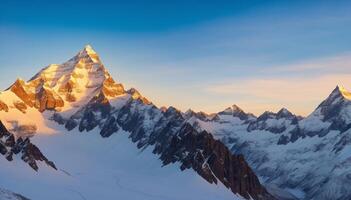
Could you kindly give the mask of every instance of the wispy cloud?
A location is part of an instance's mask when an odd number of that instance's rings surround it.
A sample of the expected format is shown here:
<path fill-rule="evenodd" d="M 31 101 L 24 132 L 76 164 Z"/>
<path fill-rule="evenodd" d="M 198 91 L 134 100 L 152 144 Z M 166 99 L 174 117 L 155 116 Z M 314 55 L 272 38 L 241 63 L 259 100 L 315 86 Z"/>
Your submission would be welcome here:
<path fill-rule="evenodd" d="M 348 53 L 337 56 L 306 61 L 282 67 L 273 67 L 266 69 L 265 73 L 272 75 L 265 78 L 261 76 L 258 78 L 243 78 L 232 80 L 228 80 L 210 85 L 205 90 L 211 94 L 224 96 L 228 98 L 232 98 L 235 102 L 243 104 L 250 112 L 259 113 L 267 110 L 271 110 L 275 111 L 282 107 L 292 108 L 293 111 L 303 115 L 309 114 L 337 85 L 341 85 L 347 88 L 351 89 L 351 54 Z"/>
<path fill-rule="evenodd" d="M 351 72 L 350 65 L 351 67 L 351 52 L 347 52 L 342 54 L 334 56 L 322 58 L 314 59 L 307 60 L 287 65 L 283 65 L 272 67 L 265 69 L 265 72 L 279 72 L 300 73 L 298 74 L 305 73 L 311 73 L 309 72 L 316 73 L 344 73 Z"/>

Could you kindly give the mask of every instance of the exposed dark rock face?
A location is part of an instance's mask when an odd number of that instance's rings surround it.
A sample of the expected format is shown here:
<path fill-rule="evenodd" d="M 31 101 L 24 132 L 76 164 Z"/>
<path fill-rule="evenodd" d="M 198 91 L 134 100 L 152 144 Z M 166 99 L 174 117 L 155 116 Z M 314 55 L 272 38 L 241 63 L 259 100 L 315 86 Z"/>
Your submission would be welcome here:
<path fill-rule="evenodd" d="M 165 165 L 175 162 L 180 162 L 182 170 L 189 168 L 192 168 L 201 176 L 210 183 L 217 183 L 217 181 L 221 181 L 225 186 L 231 189 L 234 193 L 238 193 L 246 198 L 252 197 L 255 199 L 274 199 L 261 185 L 257 177 L 253 172 L 244 159 L 242 155 L 233 155 L 225 145 L 219 141 L 214 139 L 212 135 L 204 131 L 200 133 L 195 130 L 190 124 L 185 123 L 176 135 L 172 137 L 171 141 L 167 149 L 160 154 L 161 159 Z"/>
<path fill-rule="evenodd" d="M 174 107 L 170 107 L 166 110 L 162 111 L 151 104 L 147 104 L 140 98 L 135 99 L 131 96 L 126 100 L 121 108 L 117 109 L 111 106 L 107 99 L 103 95 L 99 95 L 92 100 L 89 104 L 72 116 L 69 120 L 65 121 L 65 125 L 67 129 L 71 129 L 79 125 L 79 131 L 90 130 L 96 127 L 100 127 L 100 132 L 101 136 L 108 137 L 121 128 L 126 131 L 130 132 L 130 137 L 132 141 L 136 143 L 138 148 L 145 148 L 149 146 L 153 146 L 153 153 L 159 155 L 164 165 L 166 165 L 177 162 L 181 163 L 181 170 L 192 168 L 197 173 L 210 183 L 216 183 L 221 182 L 235 193 L 237 193 L 246 198 L 251 197 L 255 199 L 269 200 L 274 199 L 265 189 L 260 183 L 258 179 L 251 169 L 245 161 L 242 155 L 234 155 L 230 151 L 222 142 L 214 139 L 212 135 L 204 131 L 199 133 L 194 127 L 187 123 L 181 112 Z M 60 117 L 55 117 L 59 122 L 63 122 Z"/>
<path fill-rule="evenodd" d="M 267 111 L 260 115 L 257 119 L 250 122 L 247 128 L 247 131 L 262 130 L 270 131 L 270 132 L 279 134 L 280 133 L 284 132 L 288 127 L 292 125 L 296 125 L 300 119 L 300 117 L 293 114 L 291 112 L 284 108 L 277 112 L 279 113 L 275 113 Z"/>
<path fill-rule="evenodd" d="M 340 131 L 341 134 L 351 128 L 351 117 L 349 113 L 349 109 L 351 108 L 350 93 L 341 87 L 337 86 L 331 93 L 315 110 L 311 115 L 304 119 L 297 117 L 297 119 L 291 122 L 297 122 L 291 124 L 297 124 L 294 128 L 289 131 L 288 135 L 282 135 L 279 140 L 277 144 L 286 144 L 290 142 L 295 142 L 300 138 L 311 137 L 315 136 L 322 137 L 329 133 L 332 130 Z M 313 125 L 309 126 L 308 121 L 312 121 L 314 125 L 314 121 L 320 121 L 318 127 L 319 128 L 311 128 Z"/>
<path fill-rule="evenodd" d="M 112 116 L 111 118 L 110 116 L 102 126 L 102 128 L 100 134 L 103 137 L 107 137 L 111 136 L 111 135 L 119 130 L 119 128 L 116 121 L 115 117 Z"/>
<path fill-rule="evenodd" d="M 341 105 L 344 101 L 344 99 L 340 91 L 340 88 L 337 86 L 328 97 L 328 98 L 323 101 L 317 108 L 317 109 L 320 108 L 321 109 L 321 113 L 323 116 L 323 120 L 328 120 L 333 118 L 337 116 L 340 112 L 342 108 L 342 105 Z M 333 104 L 337 102 L 340 102 L 337 104 Z"/>
<path fill-rule="evenodd" d="M 125 91 L 123 85 L 121 84 L 116 83 L 110 75 L 108 73 L 108 78 L 103 82 L 103 86 L 102 91 L 105 96 L 114 97 L 115 97 L 124 93 Z"/>
<path fill-rule="evenodd" d="M 17 109 L 23 113 L 26 113 L 27 107 L 27 105 L 23 102 L 19 101 L 15 101 L 14 103 L 13 101 L 13 104 Z"/>
<path fill-rule="evenodd" d="M 57 169 L 56 168 L 55 164 L 51 161 L 48 160 L 41 152 L 38 148 L 38 147 L 31 143 L 29 138 L 24 139 L 22 138 L 15 139 L 15 136 L 7 130 L 5 126 L 3 125 L 1 121 L 0 122 L 0 152 L 8 161 L 12 161 L 13 159 L 13 155 L 20 155 L 22 160 L 25 162 L 32 168 L 36 171 L 39 169 L 37 163 L 39 161 L 43 161 L 49 166 L 55 169 Z"/>
<path fill-rule="evenodd" d="M 9 108 L 8 108 L 7 104 L 6 104 L 2 101 L 0 99 L 0 111 L 3 111 L 8 112 Z"/>
<path fill-rule="evenodd" d="M 288 136 L 284 135 L 281 135 L 279 139 L 277 144 L 280 145 L 285 145 L 286 144 L 290 141 Z"/>
<path fill-rule="evenodd" d="M 331 122 L 330 130 L 339 130 L 342 132 L 347 130 L 351 128 L 351 124 L 348 119 L 346 119 L 345 115 L 347 116 L 348 114 L 344 112 L 346 107 L 350 106 L 350 100 L 345 97 L 344 95 L 349 95 L 348 92 L 344 91 L 344 89 L 337 86 L 328 97 L 328 98 L 321 103 L 317 108 L 316 110 L 320 110 L 320 113 L 323 121 L 327 121 Z"/>
<path fill-rule="evenodd" d="M 23 80 L 19 79 L 18 78 L 15 82 L 9 89 L 21 99 L 24 103 L 30 107 L 33 107 L 35 102 L 34 101 L 34 95 L 27 92 L 25 88 L 25 82 Z"/>
<path fill-rule="evenodd" d="M 335 145 L 333 149 L 333 152 L 334 150 L 336 154 L 337 153 L 342 150 L 345 146 L 351 145 L 351 135 L 349 134 L 347 134 L 342 137 L 340 139 Z"/>
<path fill-rule="evenodd" d="M 303 131 L 302 131 L 298 125 L 294 127 L 289 133 L 290 137 L 286 135 L 281 135 L 277 143 L 279 145 L 284 145 L 290 142 L 294 142 L 300 138 L 305 138 L 306 136 Z"/>
<path fill-rule="evenodd" d="M 283 108 L 277 112 L 276 117 L 277 118 L 279 119 L 282 118 L 293 120 L 299 117 L 297 117 L 297 116 L 293 114 L 288 110 L 285 108 Z"/>
<path fill-rule="evenodd" d="M 216 114 L 208 114 L 204 112 L 200 111 L 201 112 L 196 112 L 190 109 L 186 111 L 183 115 L 183 117 L 187 120 L 191 119 L 193 117 L 202 121 L 218 121 L 219 119 L 219 118 L 218 114 L 214 113 Z"/>
<path fill-rule="evenodd" d="M 134 99 L 138 99 L 142 101 L 142 102 L 146 104 L 150 104 L 152 102 L 150 101 L 146 98 L 141 95 L 139 91 L 134 88 L 132 88 L 128 90 L 127 93 L 132 95 L 133 100 Z"/>
<path fill-rule="evenodd" d="M 24 102 L 18 101 L 19 102 L 14 102 L 14 106 L 19 110 L 24 113 L 28 106 L 37 108 L 41 112 L 48 110 L 53 110 L 60 107 L 64 107 L 64 102 L 60 96 L 50 89 L 43 86 L 43 80 L 34 80 L 29 83 L 27 83 L 19 78 L 9 89 L 20 98 Z M 39 91 L 34 93 L 33 91 Z"/>
<path fill-rule="evenodd" d="M 62 107 L 64 106 L 64 102 L 61 97 L 56 94 L 54 94 L 54 92 L 49 90 L 42 87 L 36 95 L 36 99 L 35 106 L 41 112 L 45 111 L 46 110 L 53 110 L 58 107 Z"/>
<path fill-rule="evenodd" d="M 65 84 L 61 85 L 58 91 L 59 94 L 64 97 L 66 101 L 70 102 L 74 102 L 76 101 L 76 97 L 72 94 L 73 92 L 74 87 L 75 89 L 75 83 L 74 85 L 73 81 L 69 81 Z"/>

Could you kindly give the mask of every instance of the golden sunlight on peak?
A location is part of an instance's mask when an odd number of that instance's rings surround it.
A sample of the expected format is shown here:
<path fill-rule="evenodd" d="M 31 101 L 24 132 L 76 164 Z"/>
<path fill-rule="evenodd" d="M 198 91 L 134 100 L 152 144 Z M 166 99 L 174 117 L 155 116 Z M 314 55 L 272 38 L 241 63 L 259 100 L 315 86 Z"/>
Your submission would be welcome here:
<path fill-rule="evenodd" d="M 90 44 L 86 44 L 88 45 L 85 45 L 84 50 L 85 51 L 89 54 L 96 54 L 96 53 Z"/>
<path fill-rule="evenodd" d="M 351 100 L 351 93 L 342 86 L 338 85 L 338 87 L 340 92 L 343 96 L 345 98 L 349 100 Z"/>

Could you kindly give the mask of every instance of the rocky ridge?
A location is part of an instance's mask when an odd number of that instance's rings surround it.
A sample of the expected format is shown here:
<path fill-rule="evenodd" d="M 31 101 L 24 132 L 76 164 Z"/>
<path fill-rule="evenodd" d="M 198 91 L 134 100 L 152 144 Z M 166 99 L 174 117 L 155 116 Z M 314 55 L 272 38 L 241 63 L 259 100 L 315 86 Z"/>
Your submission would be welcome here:
<path fill-rule="evenodd" d="M 303 200 L 315 199 L 342 200 L 351 198 L 351 194 L 347 188 L 350 187 L 350 158 L 351 108 L 350 93 L 341 87 L 337 86 L 325 100 L 308 116 L 304 118 L 293 114 L 286 109 L 282 109 L 276 113 L 272 112 L 266 112 L 251 121 L 245 120 L 246 117 L 234 117 L 228 112 L 220 112 L 219 121 L 204 121 L 199 118 L 191 123 L 198 131 L 208 130 L 213 134 L 215 138 L 221 140 L 235 154 L 243 154 L 250 165 L 256 173 L 261 177 L 266 188 L 273 188 L 285 191 L 294 191 L 295 193 L 287 196 L 294 196 L 298 199 L 305 199 Z"/>
<path fill-rule="evenodd" d="M 107 71 L 95 51 L 88 45 L 74 57 L 68 61 L 60 65 L 55 64 L 47 66 L 27 82 L 18 79 L 6 92 L 12 92 L 19 100 L 13 101 L 19 106 L 10 106 L 10 101 L 4 101 L 10 109 L 16 109 L 25 114 L 28 108 L 34 108 L 63 126 L 68 130 L 77 129 L 82 132 L 88 132 L 98 127 L 101 137 L 108 137 L 122 129 L 129 132 L 131 140 L 136 143 L 138 148 L 153 148 L 153 152 L 160 157 L 164 165 L 179 162 L 182 170 L 191 168 L 211 184 L 221 182 L 234 193 L 247 198 L 252 198 L 260 200 L 274 199 L 260 183 L 257 177 L 246 162 L 242 155 L 233 155 L 223 143 L 213 138 L 211 134 L 205 131 L 198 131 L 188 124 L 182 113 L 173 107 L 161 110 L 144 97 L 135 89 L 125 90 L 122 84 L 116 83 Z M 29 138 L 24 139 L 18 138 L 20 144 L 25 143 L 24 148 L 28 155 L 25 160 L 31 163 L 31 168 L 36 169 L 34 160 L 44 160 L 47 164 L 51 164 L 40 152 L 36 146 L 29 143 Z"/>
<path fill-rule="evenodd" d="M 38 164 L 41 161 L 45 163 L 52 168 L 56 170 L 57 169 L 54 163 L 46 158 L 39 149 L 36 145 L 32 144 L 29 138 L 16 138 L 14 134 L 10 133 L 6 128 L 0 120 L 0 152 L 8 161 L 12 161 L 14 155 L 19 155 L 23 161 L 27 163 L 30 167 L 36 171 L 39 169 Z"/>

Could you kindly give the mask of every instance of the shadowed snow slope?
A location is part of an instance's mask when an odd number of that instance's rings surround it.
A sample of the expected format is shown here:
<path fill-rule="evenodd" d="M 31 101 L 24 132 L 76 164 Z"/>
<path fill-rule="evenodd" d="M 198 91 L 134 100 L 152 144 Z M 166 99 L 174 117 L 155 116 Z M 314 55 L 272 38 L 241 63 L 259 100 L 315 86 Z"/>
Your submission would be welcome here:
<path fill-rule="evenodd" d="M 102 138 L 95 129 L 87 133 L 82 133 L 73 130 L 70 134 L 59 133 L 52 135 L 38 135 L 32 139 L 34 143 L 59 166 L 58 171 L 52 170 L 45 166 L 41 166 L 40 170 L 36 172 L 19 161 L 9 162 L 3 158 L 0 158 L 1 167 L 0 174 L 0 185 L 14 191 L 20 191 L 22 195 L 26 196 L 32 199 L 72 200 L 83 199 L 124 199 L 137 200 L 141 199 L 146 200 L 173 200 L 206 199 L 210 200 L 217 199 L 229 199 L 227 200 L 239 199 L 239 197 L 234 197 L 230 190 L 221 185 L 213 185 L 209 184 L 192 170 L 180 171 L 178 165 L 171 165 L 163 167 L 161 161 L 156 158 L 154 154 L 147 149 L 143 152 L 137 149 L 128 137 L 128 133 L 120 131 L 109 138 Z"/>
<path fill-rule="evenodd" d="M 0 188 L 0 199 L 3 200 L 27 200 L 29 199 L 23 196 L 10 191 L 5 189 Z"/>

